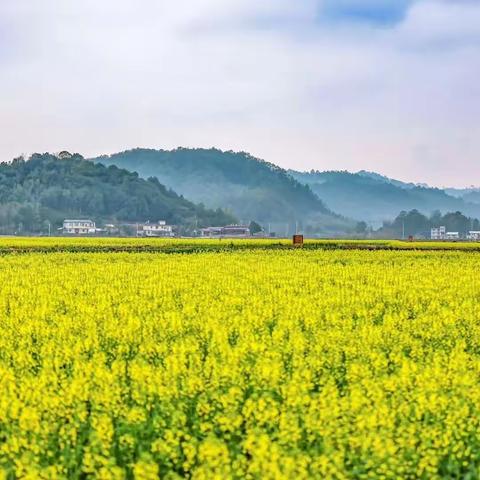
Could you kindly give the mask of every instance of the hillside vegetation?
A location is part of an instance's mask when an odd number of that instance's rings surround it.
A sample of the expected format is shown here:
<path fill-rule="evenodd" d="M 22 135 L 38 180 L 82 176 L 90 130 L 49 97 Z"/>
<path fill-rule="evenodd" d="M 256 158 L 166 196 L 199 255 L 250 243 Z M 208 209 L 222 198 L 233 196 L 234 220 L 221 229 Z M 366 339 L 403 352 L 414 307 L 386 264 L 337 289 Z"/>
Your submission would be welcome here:
<path fill-rule="evenodd" d="M 258 159 L 246 153 L 225 152 L 215 149 L 190 149 L 180 148 L 172 151 L 147 149 L 135 149 L 112 155 L 99 157 L 91 160 L 108 165 L 115 165 L 138 173 L 145 178 L 156 176 L 160 182 L 191 199 L 198 202 L 202 202 L 210 208 L 224 207 L 244 222 L 255 220 L 282 234 L 291 233 L 297 223 L 307 232 L 344 232 L 354 227 L 354 223 L 331 212 L 309 187 L 295 180 L 284 170 L 272 164 Z"/>
<path fill-rule="evenodd" d="M 0 163 L 0 223 L 2 233 L 25 232 L 41 232 L 46 230 L 46 225 L 59 226 L 65 217 L 90 217 L 97 221 L 157 221 L 161 219 L 186 229 L 204 225 L 220 225 L 234 221 L 234 217 L 220 210 L 209 210 L 200 205 L 196 205 L 163 186 L 156 178 L 142 179 L 137 174 L 112 166 L 107 167 L 87 161 L 78 154 L 61 159 L 51 154 L 35 154 L 28 160 L 21 158 L 9 163 Z"/>

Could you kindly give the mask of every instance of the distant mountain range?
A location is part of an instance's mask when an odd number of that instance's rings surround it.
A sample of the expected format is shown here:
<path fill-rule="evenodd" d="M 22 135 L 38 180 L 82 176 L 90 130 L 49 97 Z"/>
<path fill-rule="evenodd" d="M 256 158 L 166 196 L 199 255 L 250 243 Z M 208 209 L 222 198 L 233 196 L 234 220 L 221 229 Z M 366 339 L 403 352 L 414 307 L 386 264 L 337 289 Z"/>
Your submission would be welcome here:
<path fill-rule="evenodd" d="M 180 148 L 171 151 L 147 149 L 137 149 L 91 159 L 93 162 L 113 165 L 137 172 L 143 178 L 156 177 L 163 184 L 193 201 L 203 203 L 209 208 L 223 208 L 245 223 L 254 220 L 262 224 L 265 228 L 282 235 L 291 234 L 297 227 L 310 233 L 329 235 L 345 233 L 354 229 L 356 222 L 333 213 L 308 185 L 295 179 L 282 168 L 258 159 L 247 153 L 224 152 L 216 149 L 193 149 Z"/>
<path fill-rule="evenodd" d="M 475 203 L 480 204 L 480 188 L 472 187 L 470 188 L 460 189 L 450 188 L 446 188 L 445 191 L 448 194 L 455 197 L 461 198 L 465 201 L 471 203 Z"/>
<path fill-rule="evenodd" d="M 288 173 L 299 182 L 308 185 L 327 206 L 338 213 L 355 219 L 364 220 L 375 226 L 379 226 L 385 220 L 391 220 L 402 210 L 406 211 L 416 209 L 425 214 L 429 214 L 437 210 L 443 213 L 448 212 L 460 211 L 467 215 L 480 217 L 480 192 L 474 189 L 456 190 L 455 196 L 451 190 L 446 190 L 430 187 L 424 184 L 407 183 L 396 180 L 371 172 L 362 171 L 355 173 L 343 171 L 321 171 L 299 172 L 291 169 Z"/>

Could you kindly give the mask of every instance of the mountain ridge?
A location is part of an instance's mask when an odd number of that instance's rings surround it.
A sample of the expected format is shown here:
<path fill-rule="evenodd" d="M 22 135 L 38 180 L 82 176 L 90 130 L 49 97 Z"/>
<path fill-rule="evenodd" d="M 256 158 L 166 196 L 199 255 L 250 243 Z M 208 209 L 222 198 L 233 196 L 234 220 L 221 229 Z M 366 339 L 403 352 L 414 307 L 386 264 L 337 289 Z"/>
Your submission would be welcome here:
<path fill-rule="evenodd" d="M 331 208 L 341 214 L 357 219 L 362 219 L 375 226 L 379 226 L 385 221 L 392 220 L 400 211 L 416 209 L 426 214 L 439 210 L 444 213 L 448 211 L 461 211 L 469 215 L 478 216 L 480 212 L 480 203 L 467 201 L 467 197 L 455 197 L 448 194 L 445 190 L 420 184 L 406 183 L 372 172 L 361 171 L 356 173 L 344 171 L 316 171 L 304 172 L 289 170 L 290 174 L 299 181 L 309 185 L 314 192 Z"/>
<path fill-rule="evenodd" d="M 211 208 L 223 207 L 242 220 L 254 220 L 283 234 L 290 234 L 300 226 L 304 231 L 328 233 L 343 232 L 354 229 L 356 223 L 339 215 L 330 210 L 307 185 L 300 183 L 279 166 L 259 159 L 245 152 L 224 151 L 217 149 L 189 149 L 181 147 L 173 150 L 135 149 L 90 159 L 94 162 L 109 165 L 113 164 L 139 173 L 141 177 L 155 176 L 164 184 L 184 195 Z"/>

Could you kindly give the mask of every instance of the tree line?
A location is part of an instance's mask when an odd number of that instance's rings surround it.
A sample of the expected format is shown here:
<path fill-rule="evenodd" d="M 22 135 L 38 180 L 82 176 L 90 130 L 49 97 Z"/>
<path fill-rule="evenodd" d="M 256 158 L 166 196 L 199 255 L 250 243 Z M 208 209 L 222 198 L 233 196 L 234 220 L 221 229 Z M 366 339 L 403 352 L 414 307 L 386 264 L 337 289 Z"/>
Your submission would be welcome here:
<path fill-rule="evenodd" d="M 470 230 L 480 231 L 480 221 L 476 218 L 468 217 L 459 211 L 442 214 L 440 211 L 435 211 L 429 216 L 423 214 L 414 208 L 412 211 L 403 211 L 391 222 L 385 221 L 383 225 L 376 233 L 377 236 L 385 238 L 399 238 L 411 236 L 429 238 L 432 228 L 436 228 L 440 226 L 445 226 L 448 231 L 457 232 L 464 237 Z"/>

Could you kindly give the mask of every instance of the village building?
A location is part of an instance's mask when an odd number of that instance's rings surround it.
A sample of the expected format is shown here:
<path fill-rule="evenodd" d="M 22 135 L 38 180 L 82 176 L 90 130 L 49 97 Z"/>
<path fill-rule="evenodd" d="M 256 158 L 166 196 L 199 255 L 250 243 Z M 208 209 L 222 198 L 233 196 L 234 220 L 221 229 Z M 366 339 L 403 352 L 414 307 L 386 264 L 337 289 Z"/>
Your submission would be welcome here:
<path fill-rule="evenodd" d="M 467 237 L 468 240 L 475 241 L 480 241 L 480 231 L 469 231 Z"/>
<path fill-rule="evenodd" d="M 77 235 L 94 234 L 97 232 L 95 222 L 89 219 L 65 219 L 63 223 L 62 232 L 63 234 L 72 235 Z"/>
<path fill-rule="evenodd" d="M 460 235 L 459 232 L 446 232 L 445 239 L 448 240 L 458 240 L 460 239 Z"/>
<path fill-rule="evenodd" d="M 230 238 L 246 238 L 251 236 L 250 228 L 246 225 L 228 225 L 221 227 L 209 227 L 201 229 L 200 233 L 202 237 L 213 238 L 221 238 L 225 237 Z"/>
<path fill-rule="evenodd" d="M 440 227 L 431 229 L 431 239 L 434 240 L 445 240 L 446 238 L 446 227 L 444 226 L 440 226 Z"/>
<path fill-rule="evenodd" d="M 207 228 L 202 228 L 200 231 L 200 235 L 203 237 L 207 237 L 211 238 L 222 237 L 223 227 L 205 227 Z"/>
<path fill-rule="evenodd" d="M 139 226 L 137 230 L 137 236 L 152 237 L 174 237 L 173 226 L 171 225 L 167 225 L 165 221 L 160 221 L 156 223 L 145 222 L 147 223 Z"/>

